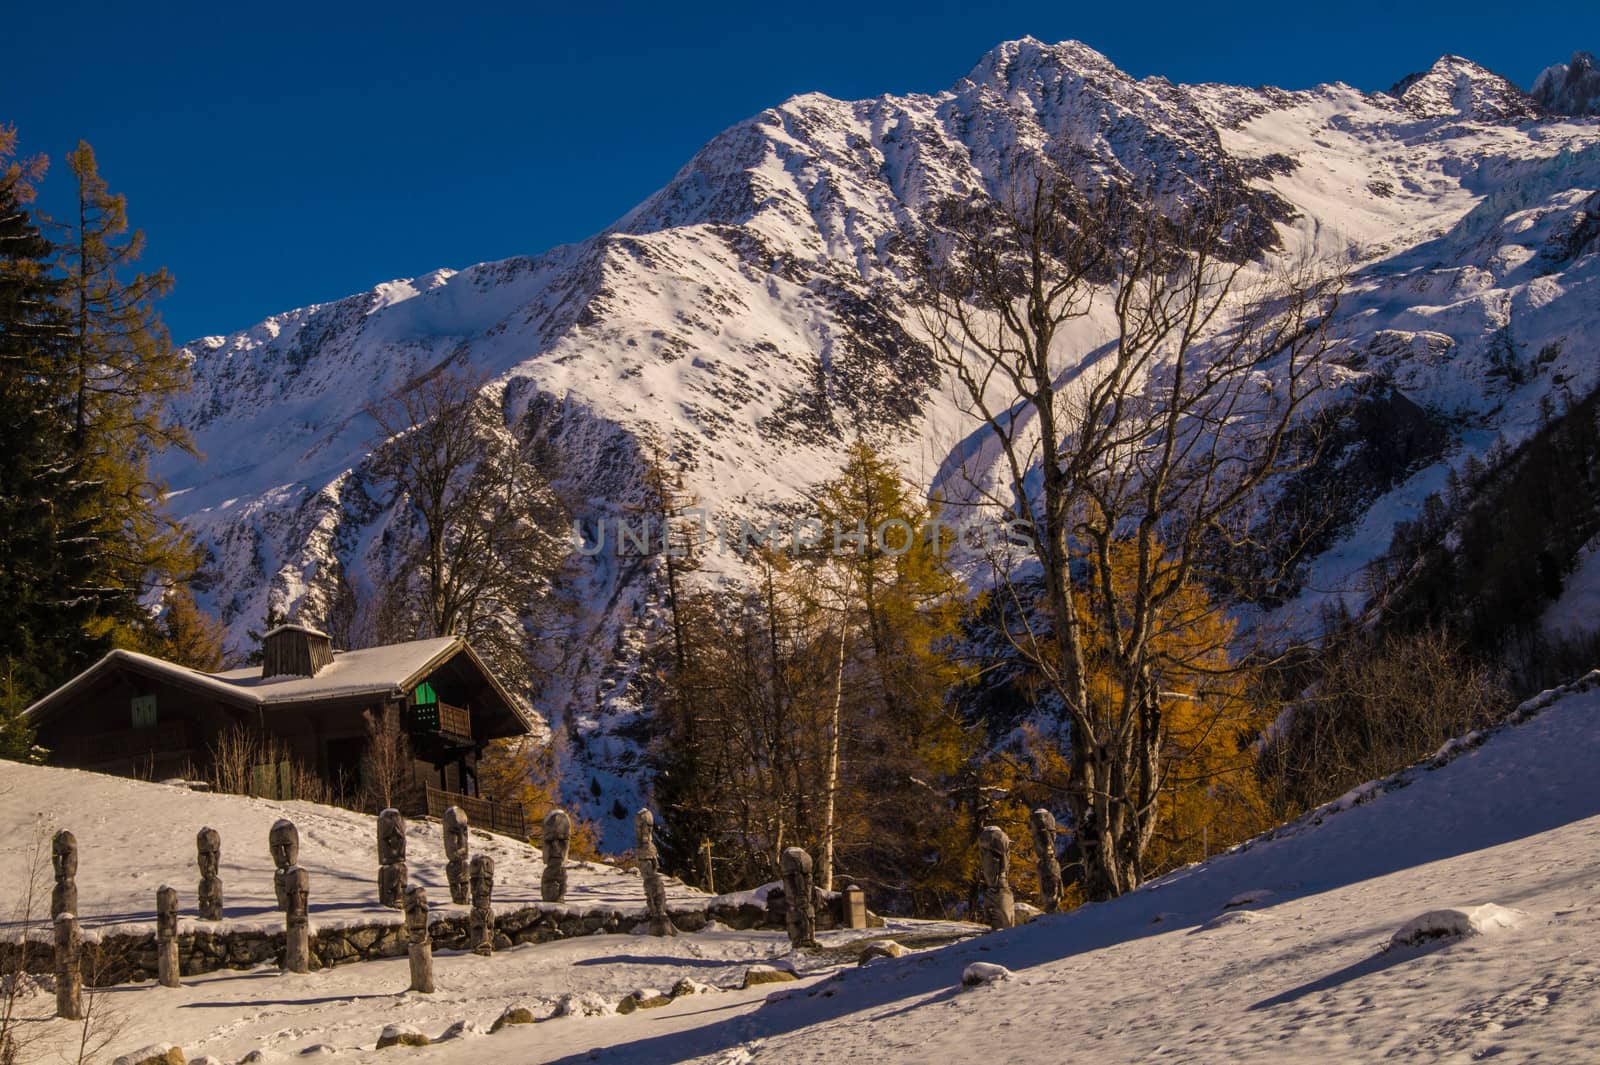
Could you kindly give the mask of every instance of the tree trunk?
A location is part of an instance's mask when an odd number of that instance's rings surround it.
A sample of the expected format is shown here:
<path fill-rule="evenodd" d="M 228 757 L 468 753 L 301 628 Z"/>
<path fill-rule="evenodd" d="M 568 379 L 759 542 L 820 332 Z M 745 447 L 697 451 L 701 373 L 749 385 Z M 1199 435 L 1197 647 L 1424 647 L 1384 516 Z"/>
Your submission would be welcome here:
<path fill-rule="evenodd" d="M 824 841 L 816 881 L 822 891 L 832 891 L 834 861 L 836 796 L 839 776 L 842 687 L 846 647 L 846 632 L 844 622 L 841 616 L 835 689 L 830 724 L 829 751 L 827 766 L 824 820 Z"/>

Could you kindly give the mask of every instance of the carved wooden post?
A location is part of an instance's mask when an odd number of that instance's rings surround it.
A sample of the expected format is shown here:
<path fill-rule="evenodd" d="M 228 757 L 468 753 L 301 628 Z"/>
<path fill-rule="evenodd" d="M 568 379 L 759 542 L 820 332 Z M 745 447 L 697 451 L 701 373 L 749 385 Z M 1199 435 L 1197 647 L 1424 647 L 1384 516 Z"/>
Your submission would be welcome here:
<path fill-rule="evenodd" d="M 786 906 L 786 928 L 793 947 L 818 947 L 815 937 L 815 896 L 812 858 L 803 848 L 791 847 L 783 851 L 780 858 L 780 869 L 784 887 Z"/>
<path fill-rule="evenodd" d="M 171 988 L 179 987 L 178 920 L 178 896 L 176 890 L 169 886 L 161 886 L 157 892 L 157 903 L 158 980 L 161 986 Z"/>
<path fill-rule="evenodd" d="M 54 969 L 57 1017 L 72 1020 L 83 1020 L 81 961 L 81 939 L 76 914 L 64 911 L 54 917 L 55 950 Z"/>
<path fill-rule="evenodd" d="M 284 870 L 283 879 L 287 897 L 285 954 L 284 969 L 288 972 L 302 974 L 309 972 L 309 913 L 308 909 L 309 877 L 306 870 L 296 865 Z"/>
<path fill-rule="evenodd" d="M 200 873 L 198 893 L 198 915 L 201 920 L 218 921 L 223 920 L 223 883 L 220 877 L 220 835 L 214 828 L 204 827 L 197 833 L 197 862 Z"/>
<path fill-rule="evenodd" d="M 288 870 L 298 865 L 299 838 L 296 826 L 288 819 L 278 819 L 269 830 L 269 848 L 275 864 L 274 885 L 279 909 L 287 914 L 289 906 L 289 897 L 286 876 Z"/>
<path fill-rule="evenodd" d="M 570 816 L 560 809 L 554 809 L 543 819 L 541 840 L 544 868 L 541 880 L 541 897 L 543 901 L 555 903 L 563 901 L 567 885 L 565 865 L 569 849 L 572 824 Z"/>
<path fill-rule="evenodd" d="M 59 830 L 52 839 L 52 863 L 54 878 L 51 900 L 51 917 L 55 918 L 65 914 L 76 915 L 78 908 L 78 894 L 75 879 L 78 868 L 78 848 L 74 834 L 67 830 Z"/>
<path fill-rule="evenodd" d="M 51 913 L 54 924 L 55 945 L 54 971 L 58 1018 L 82 1020 L 81 939 L 77 917 L 78 895 L 75 879 L 78 868 L 78 847 L 73 833 L 63 829 L 54 834 L 51 850 L 54 881 L 51 898 Z"/>
<path fill-rule="evenodd" d="M 843 888 L 845 925 L 852 930 L 868 928 L 867 910 L 864 891 L 859 885 L 851 884 Z"/>
<path fill-rule="evenodd" d="M 469 822 L 467 814 L 458 806 L 451 806 L 444 812 L 443 823 L 444 847 L 447 859 L 446 874 L 452 903 L 460 905 L 470 902 L 470 880 L 468 867 L 470 846 Z"/>
<path fill-rule="evenodd" d="M 396 909 L 403 909 L 407 880 L 405 821 L 399 811 L 393 808 L 387 808 L 380 813 L 377 822 L 377 842 L 380 866 L 379 871 L 379 904 Z"/>
<path fill-rule="evenodd" d="M 992 929 L 1005 929 L 1014 926 L 1014 898 L 1008 878 L 1010 839 L 999 826 L 989 825 L 982 830 L 979 841 L 981 870 L 985 885 L 985 903 L 986 915 Z"/>
<path fill-rule="evenodd" d="M 410 967 L 410 990 L 425 993 L 434 993 L 432 954 L 429 930 L 429 906 L 424 886 L 410 886 L 406 892 L 405 921 Z"/>
<path fill-rule="evenodd" d="M 1062 887 L 1061 872 L 1055 846 L 1057 825 L 1053 816 L 1048 809 L 1038 808 L 1030 816 L 1030 824 L 1039 868 L 1038 872 L 1042 907 L 1045 912 L 1052 913 L 1058 911 Z"/>
<path fill-rule="evenodd" d="M 659 855 L 654 842 L 654 817 L 648 809 L 641 809 L 635 816 L 636 842 L 635 857 L 642 879 L 649 918 L 649 933 L 654 936 L 675 936 L 677 932 L 668 915 L 665 889 L 659 870 Z"/>
<path fill-rule="evenodd" d="M 495 863 L 490 856 L 479 854 L 471 860 L 471 884 L 472 906 L 469 922 L 471 947 L 474 953 L 486 956 L 493 953 L 494 924 L 495 920 L 492 902 L 494 885 Z"/>

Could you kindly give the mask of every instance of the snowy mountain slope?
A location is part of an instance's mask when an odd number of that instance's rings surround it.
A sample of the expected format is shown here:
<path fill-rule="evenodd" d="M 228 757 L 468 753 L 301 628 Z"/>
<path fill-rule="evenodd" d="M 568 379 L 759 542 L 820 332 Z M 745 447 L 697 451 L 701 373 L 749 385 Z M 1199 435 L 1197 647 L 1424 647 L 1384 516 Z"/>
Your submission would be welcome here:
<path fill-rule="evenodd" d="M 1600 672 L 1524 704 L 1516 724 L 1448 745 L 1437 757 L 1249 844 L 1176 872 L 1127 896 L 944 947 L 855 967 L 841 950 L 792 956 L 774 934 L 714 932 L 658 941 L 638 936 L 588 936 L 481 957 L 440 953 L 435 996 L 404 995 L 405 960 L 371 961 L 294 979 L 270 969 L 187 978 L 179 990 L 128 985 L 109 996 L 123 1024 L 114 1053 L 161 1041 L 231 1062 L 258 1048 L 268 1063 L 311 1053 L 341 1062 L 383 1062 L 403 1053 L 429 1065 L 602 1061 L 630 1063 L 895 1062 L 1258 1062 L 1535 1060 L 1578 1063 L 1592 1060 L 1593 1023 L 1600 1006 L 1600 789 L 1591 768 L 1600 737 Z M 613 1003 L 637 985 L 669 987 L 683 976 L 721 988 L 735 987 L 748 962 L 778 957 L 797 964 L 801 982 L 743 990 L 718 990 L 627 1016 L 570 1017 L 480 1036 L 507 1005 L 525 1004 L 545 1018 L 562 994 L 591 990 Z M 435 1039 L 463 1021 L 467 1029 L 413 1052 L 375 1049 L 384 1025 L 408 1023 Z M 963 990 L 962 974 L 974 961 L 1004 967 L 1007 979 Z M 1478 932 L 1395 946 L 1396 934 L 1416 927 L 1471 930 Z M 46 1037 L 64 1046 L 78 1035 L 75 1026 L 50 1022 Z M 885 932 L 906 939 L 932 927 L 906 922 Z"/>
<path fill-rule="evenodd" d="M 1597 384 L 1595 273 L 1599 123 L 1550 115 L 1502 78 L 1454 56 L 1378 95 L 1336 84 L 1302 92 L 1133 80 L 1086 46 L 1022 40 L 998 46 L 947 92 L 850 102 L 804 94 L 714 138 L 662 189 L 601 235 L 536 256 L 438 273 L 270 319 L 247 331 L 192 343 L 196 389 L 178 406 L 208 462 L 172 457 L 163 466 L 178 511 L 211 547 L 217 580 L 209 595 L 241 650 L 272 606 L 353 636 L 386 564 L 385 534 L 398 519 L 364 459 L 374 426 L 361 410 L 383 392 L 448 361 L 485 373 L 510 425 L 542 443 L 559 495 L 590 526 L 641 499 L 644 459 L 659 449 L 702 506 L 723 520 L 762 519 L 798 508 L 806 487 L 835 473 L 846 443 L 860 434 L 885 448 L 930 489 L 959 497 L 963 483 L 993 480 L 995 451 L 958 410 L 919 334 L 907 280 L 910 257 L 940 199 L 977 191 L 1003 197 L 1030 154 L 1076 154 L 1106 174 L 1179 202 L 1199 188 L 1223 187 L 1248 206 L 1250 242 L 1270 264 L 1307 258 L 1351 272 L 1340 329 L 1349 335 L 1347 385 L 1379 381 L 1448 436 L 1445 444 L 1341 497 L 1340 538 L 1314 565 L 1293 616 L 1310 620 L 1328 595 L 1359 596 L 1361 568 L 1456 463 L 1536 424 L 1541 400 Z M 574 561 L 570 578 L 579 606 L 572 652 L 536 703 L 572 735 L 595 811 L 634 805 L 636 746 L 620 733 L 639 710 L 633 678 L 643 631 L 661 607 L 650 567 L 605 553 Z M 1104 317 L 1077 322 L 1061 356 L 1072 361 L 1106 342 Z M 699 579 L 738 578 L 737 562 L 712 552 Z"/>

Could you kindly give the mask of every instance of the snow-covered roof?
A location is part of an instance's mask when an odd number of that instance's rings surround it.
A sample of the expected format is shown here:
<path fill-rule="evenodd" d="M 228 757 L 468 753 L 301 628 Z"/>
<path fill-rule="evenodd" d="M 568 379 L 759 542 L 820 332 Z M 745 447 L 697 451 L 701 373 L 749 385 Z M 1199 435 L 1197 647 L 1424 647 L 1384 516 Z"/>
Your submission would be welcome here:
<path fill-rule="evenodd" d="M 282 632 L 290 631 L 299 632 L 325 639 L 331 639 L 327 633 L 309 626 L 293 623 L 285 623 L 277 626 L 265 633 L 262 639 L 269 638 Z"/>
<path fill-rule="evenodd" d="M 24 713 L 33 718 L 42 717 L 76 691 L 110 669 L 121 666 L 245 706 L 265 708 L 287 704 L 367 696 L 387 697 L 407 690 L 454 655 L 463 653 L 471 658 L 525 727 L 528 723 L 522 707 L 509 694 L 462 638 L 442 637 L 334 653 L 333 662 L 313 677 L 282 675 L 264 678 L 260 666 L 246 666 L 218 673 L 208 673 L 145 654 L 122 649 L 110 651 L 87 670 L 33 704 Z"/>

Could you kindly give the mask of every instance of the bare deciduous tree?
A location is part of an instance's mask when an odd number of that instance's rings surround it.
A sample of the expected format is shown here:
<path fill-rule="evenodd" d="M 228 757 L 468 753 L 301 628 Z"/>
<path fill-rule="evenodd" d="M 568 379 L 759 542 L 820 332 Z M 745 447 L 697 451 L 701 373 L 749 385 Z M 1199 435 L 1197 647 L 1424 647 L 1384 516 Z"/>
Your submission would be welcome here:
<path fill-rule="evenodd" d="M 380 429 L 373 442 L 375 470 L 392 483 L 397 498 L 404 501 L 418 528 L 415 542 L 404 547 L 395 563 L 378 636 L 385 639 L 464 635 L 506 678 L 528 679 L 528 635 L 523 620 L 546 596 L 565 552 L 560 508 L 546 481 L 509 432 L 501 413 L 485 394 L 483 379 L 446 367 L 422 377 L 367 409 Z"/>
<path fill-rule="evenodd" d="M 975 484 L 979 498 L 1028 523 L 1028 550 L 1043 590 L 1037 610 L 1018 609 L 1017 648 L 1059 699 L 1070 734 L 1069 804 L 1087 896 L 1102 899 L 1130 890 L 1142 880 L 1141 859 L 1155 829 L 1162 770 L 1162 704 L 1166 677 L 1218 668 L 1209 649 L 1187 648 L 1191 661 L 1174 662 L 1161 634 L 1193 621 L 1171 616 L 1222 549 L 1244 547 L 1255 534 L 1252 507 L 1266 483 L 1309 462 L 1306 429 L 1322 377 L 1339 280 L 1306 272 L 1263 280 L 1230 241 L 1240 227 L 1239 208 L 1221 199 L 1162 211 L 1124 187 L 1041 163 L 1005 205 L 983 200 L 949 205 L 926 258 L 924 328 L 955 384 L 958 400 L 985 425 L 999 452 L 998 485 Z M 1103 343 L 1085 343 L 1099 329 Z"/>
<path fill-rule="evenodd" d="M 399 709 L 390 704 L 377 714 L 370 710 L 362 711 L 367 734 L 365 761 L 367 772 L 366 784 L 371 803 L 380 810 L 397 807 L 407 790 L 413 787 L 413 757 L 409 738 L 401 721 Z"/>

